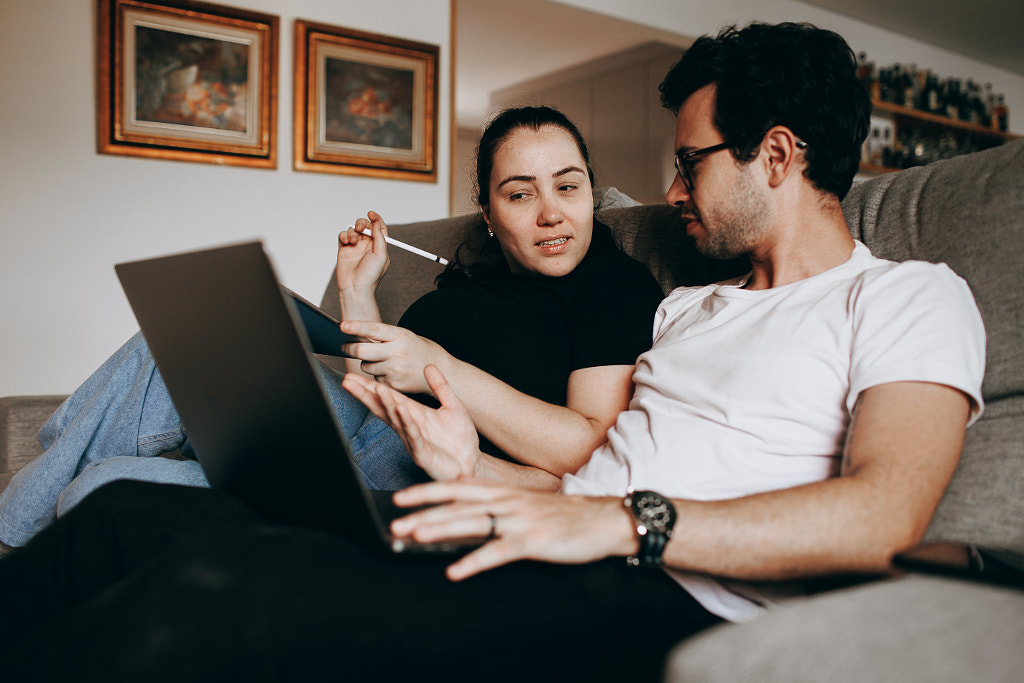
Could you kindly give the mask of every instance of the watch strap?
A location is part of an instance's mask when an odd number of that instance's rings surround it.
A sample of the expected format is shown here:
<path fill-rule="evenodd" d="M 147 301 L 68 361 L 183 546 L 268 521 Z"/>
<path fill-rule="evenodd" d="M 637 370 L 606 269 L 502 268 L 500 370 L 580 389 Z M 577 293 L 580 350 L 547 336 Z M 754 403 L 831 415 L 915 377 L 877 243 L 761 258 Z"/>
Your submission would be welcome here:
<path fill-rule="evenodd" d="M 646 534 L 638 535 L 639 547 L 637 554 L 627 557 L 627 563 L 633 566 L 644 568 L 653 568 L 662 566 L 662 558 L 668 538 L 667 534 L 648 531 Z"/>
<path fill-rule="evenodd" d="M 633 522 L 635 534 L 639 544 L 638 553 L 627 557 L 627 563 L 632 566 L 644 568 L 656 568 L 662 566 L 662 557 L 668 541 L 671 536 L 675 522 L 675 512 L 674 507 L 669 499 L 654 492 L 646 491 L 629 491 L 622 501 Z M 634 506 L 639 496 L 654 496 L 667 506 L 670 513 L 670 520 L 665 530 L 649 527 L 643 520 Z"/>

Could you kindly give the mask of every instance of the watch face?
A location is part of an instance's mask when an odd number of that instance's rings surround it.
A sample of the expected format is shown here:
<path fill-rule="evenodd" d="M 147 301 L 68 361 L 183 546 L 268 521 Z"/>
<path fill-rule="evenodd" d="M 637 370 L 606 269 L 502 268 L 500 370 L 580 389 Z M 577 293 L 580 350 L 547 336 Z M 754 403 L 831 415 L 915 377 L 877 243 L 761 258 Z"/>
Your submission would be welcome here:
<path fill-rule="evenodd" d="M 634 507 L 641 522 L 649 529 L 656 531 L 662 531 L 671 527 L 673 520 L 673 509 L 665 499 L 658 495 L 646 493 L 640 495 L 634 502 Z"/>

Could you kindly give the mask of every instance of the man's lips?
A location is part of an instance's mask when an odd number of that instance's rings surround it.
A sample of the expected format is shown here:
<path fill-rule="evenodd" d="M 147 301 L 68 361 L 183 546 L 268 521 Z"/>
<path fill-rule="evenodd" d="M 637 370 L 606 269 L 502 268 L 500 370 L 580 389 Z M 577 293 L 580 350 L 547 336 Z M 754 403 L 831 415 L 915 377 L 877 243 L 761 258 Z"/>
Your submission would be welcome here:
<path fill-rule="evenodd" d="M 700 225 L 701 219 L 698 213 L 694 210 L 688 210 L 684 208 L 680 216 L 680 220 L 683 224 L 687 234 L 692 236 L 692 234 L 696 227 Z"/>

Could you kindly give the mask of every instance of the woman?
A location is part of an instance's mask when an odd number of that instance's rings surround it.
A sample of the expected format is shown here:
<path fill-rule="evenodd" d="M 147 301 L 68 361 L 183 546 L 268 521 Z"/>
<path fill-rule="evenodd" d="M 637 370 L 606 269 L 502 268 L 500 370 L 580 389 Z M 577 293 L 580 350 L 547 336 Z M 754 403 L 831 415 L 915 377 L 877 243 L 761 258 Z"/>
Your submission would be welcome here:
<path fill-rule="evenodd" d="M 562 475 L 581 467 L 630 398 L 634 359 L 649 346 L 653 315 L 662 293 L 644 267 L 616 250 L 606 227 L 593 224 L 592 173 L 586 146 L 575 126 L 556 110 L 542 107 L 507 110 L 494 119 L 483 135 L 478 152 L 476 182 L 485 224 L 462 247 L 437 289 L 413 304 L 396 327 L 381 324 L 373 293 L 387 266 L 384 221 L 374 212 L 338 237 L 338 283 L 344 331 L 371 341 L 347 346 L 353 367 L 405 393 L 429 394 L 422 370 L 428 363 L 441 368 L 458 396 L 468 405 L 487 454 L 457 470 L 411 461 L 397 435 L 341 387 L 341 377 L 319 365 L 321 381 L 371 488 L 395 490 L 428 478 L 446 478 L 466 474 L 549 489 L 556 488 Z M 189 457 L 190 446 L 144 341 L 137 335 L 66 401 L 39 433 L 46 452 L 18 473 L 0 499 L 0 542 L 18 546 L 99 486 L 116 478 L 205 486 L 206 480 L 194 459 L 138 458 L 179 449 Z"/>

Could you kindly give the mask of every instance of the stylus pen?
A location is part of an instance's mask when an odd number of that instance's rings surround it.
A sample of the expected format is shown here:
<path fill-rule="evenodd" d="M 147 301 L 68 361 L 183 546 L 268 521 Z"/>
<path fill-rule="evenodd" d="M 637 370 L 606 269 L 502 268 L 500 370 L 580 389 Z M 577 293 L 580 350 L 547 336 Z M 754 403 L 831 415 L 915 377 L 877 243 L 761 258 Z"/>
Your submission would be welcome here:
<path fill-rule="evenodd" d="M 421 256 L 445 266 L 449 264 L 448 260 L 426 251 L 387 236 L 385 236 L 386 243 Z M 370 229 L 364 229 L 360 233 L 372 237 Z M 354 229 L 354 226 L 349 226 L 349 229 Z"/>

